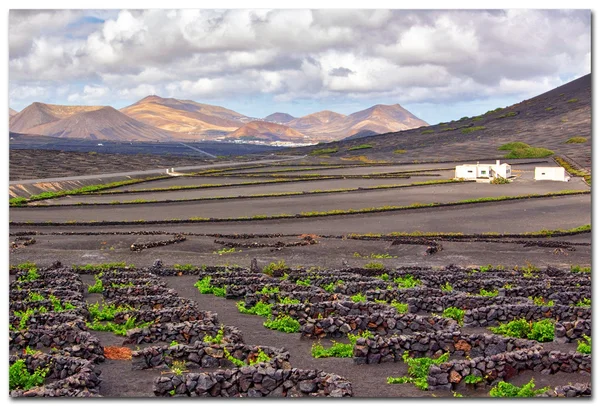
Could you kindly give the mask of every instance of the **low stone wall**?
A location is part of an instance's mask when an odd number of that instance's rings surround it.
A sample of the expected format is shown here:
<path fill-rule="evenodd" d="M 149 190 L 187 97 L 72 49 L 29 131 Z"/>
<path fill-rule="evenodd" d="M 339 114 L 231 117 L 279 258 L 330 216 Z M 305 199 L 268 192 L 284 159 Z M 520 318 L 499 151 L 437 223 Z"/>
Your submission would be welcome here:
<path fill-rule="evenodd" d="M 138 322 L 176 323 L 191 321 L 202 321 L 208 323 L 217 324 L 217 313 L 206 311 L 199 311 L 195 304 L 175 307 L 169 307 L 161 309 L 133 310 L 115 313 L 114 323 L 124 324 L 128 318 L 135 317 Z"/>
<path fill-rule="evenodd" d="M 592 333 L 591 324 L 591 319 L 580 319 L 582 320 L 559 322 L 555 323 L 554 338 L 554 342 L 559 343 L 568 343 L 577 341 L 583 339 L 583 334 L 591 338 Z"/>
<path fill-rule="evenodd" d="M 28 370 L 32 373 L 39 368 L 50 368 L 49 374 L 45 378 L 52 381 L 42 386 L 32 388 L 26 391 L 20 390 L 16 390 L 10 391 L 10 397 L 55 397 L 59 396 L 80 397 L 97 396 L 101 380 L 99 376 L 101 372 L 94 363 L 77 357 L 57 355 L 40 354 L 33 355 L 26 355 L 21 357 L 9 356 L 9 362 L 11 365 L 19 359 L 24 359 Z"/>
<path fill-rule="evenodd" d="M 33 349 L 46 347 L 47 348 L 53 347 L 63 350 L 63 353 L 95 362 L 103 362 L 105 359 L 104 354 L 104 350 L 98 338 L 87 332 L 76 330 L 68 325 L 62 325 L 52 328 L 45 328 L 9 331 L 9 349 L 14 350 L 20 350 L 29 347 Z"/>
<path fill-rule="evenodd" d="M 472 357 L 489 356 L 504 352 L 535 347 L 541 348 L 537 342 L 523 339 L 510 338 L 489 334 L 475 334 L 465 335 L 458 331 L 453 332 L 419 333 L 412 335 L 402 335 L 390 337 L 377 336 L 368 339 L 362 338 L 358 339 L 354 348 L 354 363 L 359 364 L 368 364 L 390 362 L 402 362 L 402 357 L 405 351 L 408 351 L 411 357 L 436 357 L 448 352 L 455 355 Z"/>
<path fill-rule="evenodd" d="M 27 301 L 31 293 L 32 294 L 38 294 L 46 298 L 52 295 L 58 298 L 62 301 L 75 301 L 79 302 L 83 301 L 83 294 L 79 292 L 68 289 L 37 288 L 33 289 L 11 290 L 9 293 L 9 297 L 11 301 Z"/>
<path fill-rule="evenodd" d="M 121 296 L 110 299 L 110 303 L 117 305 L 129 305 L 140 309 L 141 310 L 150 310 L 162 306 L 162 308 L 188 306 L 195 306 L 195 302 L 189 299 L 179 297 L 170 295 L 157 295 L 155 296 Z"/>
<path fill-rule="evenodd" d="M 571 305 L 576 303 L 584 298 L 591 298 L 591 286 L 581 286 L 576 288 L 564 287 L 555 287 L 549 288 L 543 284 L 538 285 L 516 287 L 506 290 L 505 295 L 512 297 L 516 296 L 527 297 L 531 296 L 534 297 L 543 297 L 549 300 L 554 300 L 556 304 Z"/>
<path fill-rule="evenodd" d="M 157 296 L 161 295 L 170 296 L 176 296 L 177 294 L 176 290 L 161 286 L 138 286 L 116 287 L 112 287 L 109 285 L 104 287 L 102 293 L 105 298 L 109 299 L 121 296 Z"/>
<path fill-rule="evenodd" d="M 228 285 L 226 288 L 226 299 L 243 299 L 248 294 L 252 294 L 262 290 L 264 287 L 271 288 L 276 287 L 280 289 L 280 292 L 306 292 L 318 290 L 324 292 L 322 289 L 311 286 L 307 286 L 297 285 L 285 282 L 275 283 L 273 278 L 269 278 L 267 282 L 257 283 L 249 282 L 248 284 L 232 285 Z"/>
<path fill-rule="evenodd" d="M 134 344 L 151 343 L 159 341 L 169 343 L 175 341 L 181 344 L 192 344 L 198 341 L 202 341 L 206 335 L 213 337 L 217 335 L 221 327 L 217 326 L 212 323 L 206 323 L 203 321 L 187 321 L 180 323 L 164 323 L 154 324 L 148 327 L 131 329 L 127 331 L 127 336 L 122 344 Z M 243 339 L 242 332 L 237 327 L 231 326 L 223 326 L 223 341 L 231 343 L 243 343 Z"/>
<path fill-rule="evenodd" d="M 292 292 L 283 292 L 268 294 L 249 293 L 245 295 L 244 300 L 245 307 L 250 308 L 259 302 L 270 303 L 278 303 L 283 298 L 287 298 L 299 300 L 302 303 L 308 303 L 315 304 L 315 303 L 332 301 L 340 299 L 341 295 L 333 293 L 328 293 L 315 289 L 314 290 L 303 292 L 304 291 Z"/>
<path fill-rule="evenodd" d="M 284 369 L 277 369 L 263 365 L 242 367 L 238 369 L 196 374 L 192 373 L 182 376 L 172 375 L 162 376 L 155 379 L 153 389 L 156 396 L 169 397 L 174 390 L 175 396 L 228 397 L 347 397 L 353 396 L 351 383 L 343 377 L 318 370 Z"/>
<path fill-rule="evenodd" d="M 575 383 L 577 384 L 572 384 L 561 386 L 556 387 L 547 391 L 542 394 L 535 396 L 538 397 L 558 397 L 562 398 L 583 397 L 591 397 L 592 393 L 591 384 Z"/>
<path fill-rule="evenodd" d="M 229 273 L 233 274 L 244 273 L 250 273 L 250 271 L 245 268 L 235 266 L 231 267 L 219 266 L 211 266 L 203 265 L 202 267 L 191 269 L 192 270 L 160 267 L 152 267 L 148 268 L 149 271 L 159 276 L 168 276 L 191 275 L 198 275 L 201 279 L 205 276 L 215 276 L 215 274 L 225 274 Z"/>
<path fill-rule="evenodd" d="M 343 337 L 350 333 L 355 334 L 366 331 L 379 335 L 405 334 L 410 335 L 421 332 L 456 331 L 459 327 L 456 321 L 451 319 L 433 316 L 421 316 L 414 314 L 403 314 L 399 315 L 396 311 L 387 311 L 380 313 L 373 313 L 369 315 L 364 314 L 339 317 L 329 317 L 321 319 L 305 319 L 300 320 L 302 336 L 310 338 L 337 337 Z"/>
<path fill-rule="evenodd" d="M 59 278 L 55 279 L 39 279 L 31 281 L 12 281 L 10 284 L 10 291 L 21 289 L 33 289 L 56 288 L 63 288 L 67 285 L 71 291 L 83 293 L 84 291 L 84 285 L 80 280 L 76 280 L 67 278 Z M 73 277 L 78 279 L 77 274 Z"/>
<path fill-rule="evenodd" d="M 34 309 L 44 307 L 48 310 L 52 310 L 54 308 L 52 302 L 49 300 L 42 300 L 33 302 L 27 301 L 10 301 L 9 308 L 11 312 L 17 311 L 21 311 L 30 309 Z M 70 300 L 65 302 L 68 302 L 77 308 L 79 312 L 83 312 L 88 313 L 82 309 L 86 309 L 86 303 L 82 301 L 70 301 Z M 61 301 L 61 304 L 64 305 L 65 301 Z"/>
<path fill-rule="evenodd" d="M 584 287 L 583 289 L 577 288 L 577 291 L 566 291 L 556 292 L 549 295 L 547 299 L 555 301 L 556 304 L 569 305 L 575 305 L 579 302 L 584 299 L 591 299 L 592 295 L 591 288 L 589 287 Z"/>
<path fill-rule="evenodd" d="M 369 315 L 374 313 L 391 312 L 395 310 L 388 305 L 369 302 L 333 301 L 321 302 L 310 304 L 273 304 L 271 311 L 274 318 L 280 315 L 288 315 L 297 320 L 316 319 L 328 317 L 339 317 L 365 315 Z"/>
<path fill-rule="evenodd" d="M 409 306 L 409 312 L 414 313 L 421 311 L 434 312 L 441 312 L 445 309 L 451 307 L 456 307 L 462 309 L 468 309 L 491 306 L 502 306 L 520 304 L 524 304 L 533 305 L 533 302 L 527 298 L 521 297 L 506 297 L 494 296 L 496 297 L 468 295 L 463 293 L 457 293 L 451 295 L 435 296 L 423 298 L 409 298 L 407 302 Z"/>
<path fill-rule="evenodd" d="M 551 318 L 557 321 L 573 321 L 579 319 L 591 319 L 591 308 L 566 306 L 559 305 L 551 306 L 519 305 L 508 305 L 500 306 L 492 305 L 494 306 L 481 307 L 466 311 L 464 317 L 464 327 L 473 327 L 494 326 L 501 322 L 508 322 L 515 319 L 524 318 L 529 321 L 535 321 L 547 318 Z"/>
<path fill-rule="evenodd" d="M 373 279 L 369 281 L 351 282 L 346 282 L 341 285 L 334 285 L 334 292 L 349 296 L 375 289 L 386 289 L 390 283 L 382 280 L 377 279 Z"/>
<path fill-rule="evenodd" d="M 224 348 L 234 357 L 244 362 L 256 359 L 260 349 L 272 359 L 268 362 L 274 368 L 290 368 L 289 360 L 290 356 L 289 352 L 283 348 L 278 348 L 263 346 L 252 346 L 241 343 L 207 344 L 197 340 L 194 344 L 190 345 L 181 344 L 173 346 L 168 345 L 148 347 L 132 353 L 132 369 L 139 370 L 171 365 L 175 361 L 185 361 L 188 368 L 227 368 L 234 367 L 233 363 L 226 358 Z"/>
<path fill-rule="evenodd" d="M 68 325 L 74 329 L 78 329 L 83 331 L 87 330 L 84 318 L 79 312 L 79 310 L 69 310 L 71 311 L 59 312 L 36 313 L 28 318 L 25 324 L 26 329 L 36 329 L 45 328 L 63 325 Z M 9 317 L 9 324 L 19 330 L 21 318 L 11 314 Z"/>
<path fill-rule="evenodd" d="M 365 293 L 367 300 L 371 301 L 380 300 L 384 300 L 388 302 L 395 300 L 402 303 L 407 303 L 409 298 L 419 299 L 423 299 L 442 296 L 453 295 L 453 292 L 445 292 L 438 289 L 423 287 L 415 287 L 417 288 L 397 289 L 399 288 L 389 289 L 383 289 L 367 290 Z"/>
<path fill-rule="evenodd" d="M 591 374 L 592 361 L 591 356 L 574 352 L 566 353 L 555 351 L 541 350 L 535 348 L 511 352 L 507 352 L 487 357 L 480 357 L 469 360 L 451 361 L 438 366 L 432 365 L 429 370 L 428 377 L 429 390 L 438 390 L 442 389 L 449 390 L 454 389 L 453 385 L 459 384 L 468 374 L 483 378 L 485 383 L 493 384 L 501 380 L 507 380 L 524 370 L 530 370 L 544 374 L 553 374 L 558 372 Z"/>
<path fill-rule="evenodd" d="M 122 285 L 131 283 L 137 286 L 159 286 L 165 288 L 169 285 L 164 281 L 156 277 L 149 277 L 141 276 L 139 277 L 122 277 L 100 278 L 103 282 L 103 287 L 105 286 L 110 287 L 112 283 Z"/>

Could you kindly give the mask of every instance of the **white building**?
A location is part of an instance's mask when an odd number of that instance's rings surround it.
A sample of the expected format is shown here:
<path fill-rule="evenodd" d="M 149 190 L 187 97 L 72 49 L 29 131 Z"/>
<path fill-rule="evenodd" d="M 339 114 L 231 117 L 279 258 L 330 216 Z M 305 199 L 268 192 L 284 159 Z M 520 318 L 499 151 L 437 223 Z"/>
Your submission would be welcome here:
<path fill-rule="evenodd" d="M 534 174 L 534 180 L 542 180 L 561 181 L 566 182 L 570 180 L 570 176 L 563 167 L 535 167 Z"/>
<path fill-rule="evenodd" d="M 504 163 L 502 165 L 498 159 L 495 164 L 481 164 L 478 162 L 474 164 L 457 165 L 455 171 L 455 178 L 474 179 L 491 179 L 499 177 L 508 178 L 512 176 L 510 164 Z"/>

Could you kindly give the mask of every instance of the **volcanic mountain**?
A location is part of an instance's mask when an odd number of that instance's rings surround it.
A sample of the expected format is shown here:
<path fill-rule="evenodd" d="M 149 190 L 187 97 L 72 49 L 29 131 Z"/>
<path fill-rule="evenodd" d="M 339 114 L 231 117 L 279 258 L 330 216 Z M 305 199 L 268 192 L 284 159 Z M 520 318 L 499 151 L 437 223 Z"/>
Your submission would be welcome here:
<path fill-rule="evenodd" d="M 80 138 L 98 140 L 143 141 L 168 141 L 172 139 L 172 133 L 156 128 L 135 120 L 123 114 L 111 107 L 98 107 L 90 110 L 81 107 L 83 111 L 73 114 L 61 119 L 49 121 L 51 117 L 47 114 L 42 114 L 34 117 L 40 124 L 33 127 L 28 127 L 24 132 L 31 134 L 44 135 L 53 137 Z M 29 107 L 12 119 L 22 118 Z M 41 109 L 37 111 L 45 111 Z"/>
<path fill-rule="evenodd" d="M 226 139 L 237 139 L 249 141 L 251 140 L 272 141 L 280 141 L 303 142 L 311 141 L 305 135 L 289 127 L 278 124 L 261 121 L 253 121 L 246 124 L 237 130 L 226 136 Z"/>
<path fill-rule="evenodd" d="M 264 121 L 273 122 L 273 123 L 284 124 L 289 122 L 295 119 L 295 117 L 291 115 L 286 113 L 276 112 L 264 118 Z"/>
<path fill-rule="evenodd" d="M 13 109 L 9 107 L 9 117 L 13 116 L 19 113 Z"/>
<path fill-rule="evenodd" d="M 9 123 L 10 131 L 20 133 L 35 133 L 30 130 L 38 126 L 61 120 L 83 112 L 87 112 L 97 110 L 102 108 L 102 106 L 73 106 L 57 105 L 34 102 L 19 113 L 11 117 Z"/>
<path fill-rule="evenodd" d="M 176 138 L 189 139 L 210 139 L 217 135 L 227 134 L 236 130 L 252 119 L 239 113 L 222 107 L 199 103 L 189 100 L 180 100 L 172 98 L 164 98 L 157 96 L 149 96 L 134 104 L 119 110 L 130 117 L 149 125 L 165 130 L 182 134 Z"/>

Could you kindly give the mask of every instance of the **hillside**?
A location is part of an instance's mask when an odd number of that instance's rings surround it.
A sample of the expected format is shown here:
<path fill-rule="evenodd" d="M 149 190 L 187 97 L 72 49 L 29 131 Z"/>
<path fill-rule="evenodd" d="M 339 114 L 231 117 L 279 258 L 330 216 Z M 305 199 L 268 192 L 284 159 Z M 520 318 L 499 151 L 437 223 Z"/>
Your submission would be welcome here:
<path fill-rule="evenodd" d="M 188 100 L 180 100 L 172 98 L 162 98 L 158 96 L 149 96 L 119 111 L 134 119 L 158 128 L 176 133 L 175 137 L 183 139 L 210 139 L 216 136 L 226 134 L 236 130 L 251 119 L 237 112 L 218 106 L 203 104 Z"/>
<path fill-rule="evenodd" d="M 49 122 L 27 129 L 26 133 L 56 137 L 79 138 L 97 140 L 148 141 L 166 141 L 172 138 L 169 132 L 145 124 L 129 117 L 111 107 L 101 107 L 101 108 L 89 111 L 78 113 L 59 120 Z"/>
<path fill-rule="evenodd" d="M 232 133 L 226 136 L 226 139 L 237 139 L 249 141 L 253 140 L 272 141 L 307 142 L 307 137 L 303 134 L 289 127 L 278 124 L 261 121 L 253 121 L 243 126 Z"/>
<path fill-rule="evenodd" d="M 265 121 L 267 121 L 281 124 L 282 123 L 284 124 L 289 122 L 295 119 L 295 117 L 291 115 L 286 113 L 276 112 L 264 118 Z"/>
<path fill-rule="evenodd" d="M 87 112 L 97 110 L 102 108 L 102 106 L 73 106 L 57 105 L 34 102 L 19 113 L 11 117 L 9 123 L 10 131 L 20 133 L 36 133 L 31 131 L 36 127 L 61 120 L 83 112 Z"/>
<path fill-rule="evenodd" d="M 591 73 L 538 96 L 504 108 L 499 108 L 477 116 L 465 117 L 461 119 L 420 128 L 371 136 L 367 138 L 353 139 L 329 143 L 324 146 L 305 147 L 288 150 L 284 153 L 308 154 L 319 149 L 337 149 L 338 152 L 328 154 L 331 161 L 352 159 L 352 156 L 363 155 L 369 159 L 406 162 L 419 161 L 430 161 L 467 160 L 503 157 L 507 151 L 499 151 L 498 147 L 508 142 L 521 141 L 535 147 L 544 147 L 572 158 L 583 167 L 591 168 Z M 573 137 L 585 137 L 588 141 L 580 144 L 566 142 Z M 347 150 L 366 143 L 371 147 L 352 151 Z M 324 160 L 323 156 L 316 156 L 311 159 Z"/>
<path fill-rule="evenodd" d="M 13 109 L 9 107 L 9 117 L 11 117 L 19 113 Z"/>
<path fill-rule="evenodd" d="M 364 110 L 353 113 L 347 116 L 329 111 L 325 111 L 305 116 L 287 123 L 287 125 L 300 131 L 318 141 L 329 141 L 343 139 L 363 131 L 370 131 L 376 134 L 413 128 L 423 126 L 428 124 L 399 105 L 399 103 L 394 105 L 376 105 Z"/>

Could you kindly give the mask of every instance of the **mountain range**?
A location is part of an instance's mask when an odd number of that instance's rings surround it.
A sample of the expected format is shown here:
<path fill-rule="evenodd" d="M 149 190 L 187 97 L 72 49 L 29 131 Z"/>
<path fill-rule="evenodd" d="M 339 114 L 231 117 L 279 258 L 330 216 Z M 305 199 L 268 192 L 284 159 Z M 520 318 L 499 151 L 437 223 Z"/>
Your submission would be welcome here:
<path fill-rule="evenodd" d="M 307 144 L 340 140 L 356 134 L 362 135 L 377 134 L 414 128 L 428 125 L 398 104 L 392 105 L 377 105 L 349 115 L 345 115 L 329 111 L 323 111 L 296 118 L 286 113 L 278 112 L 261 119 L 247 116 L 223 107 L 199 103 L 194 101 L 160 97 L 152 95 L 119 110 L 106 106 L 64 106 L 35 102 L 18 113 L 9 108 L 10 132 L 58 137 L 132 141 L 187 141 L 216 140 L 269 143 L 282 142 Z"/>

